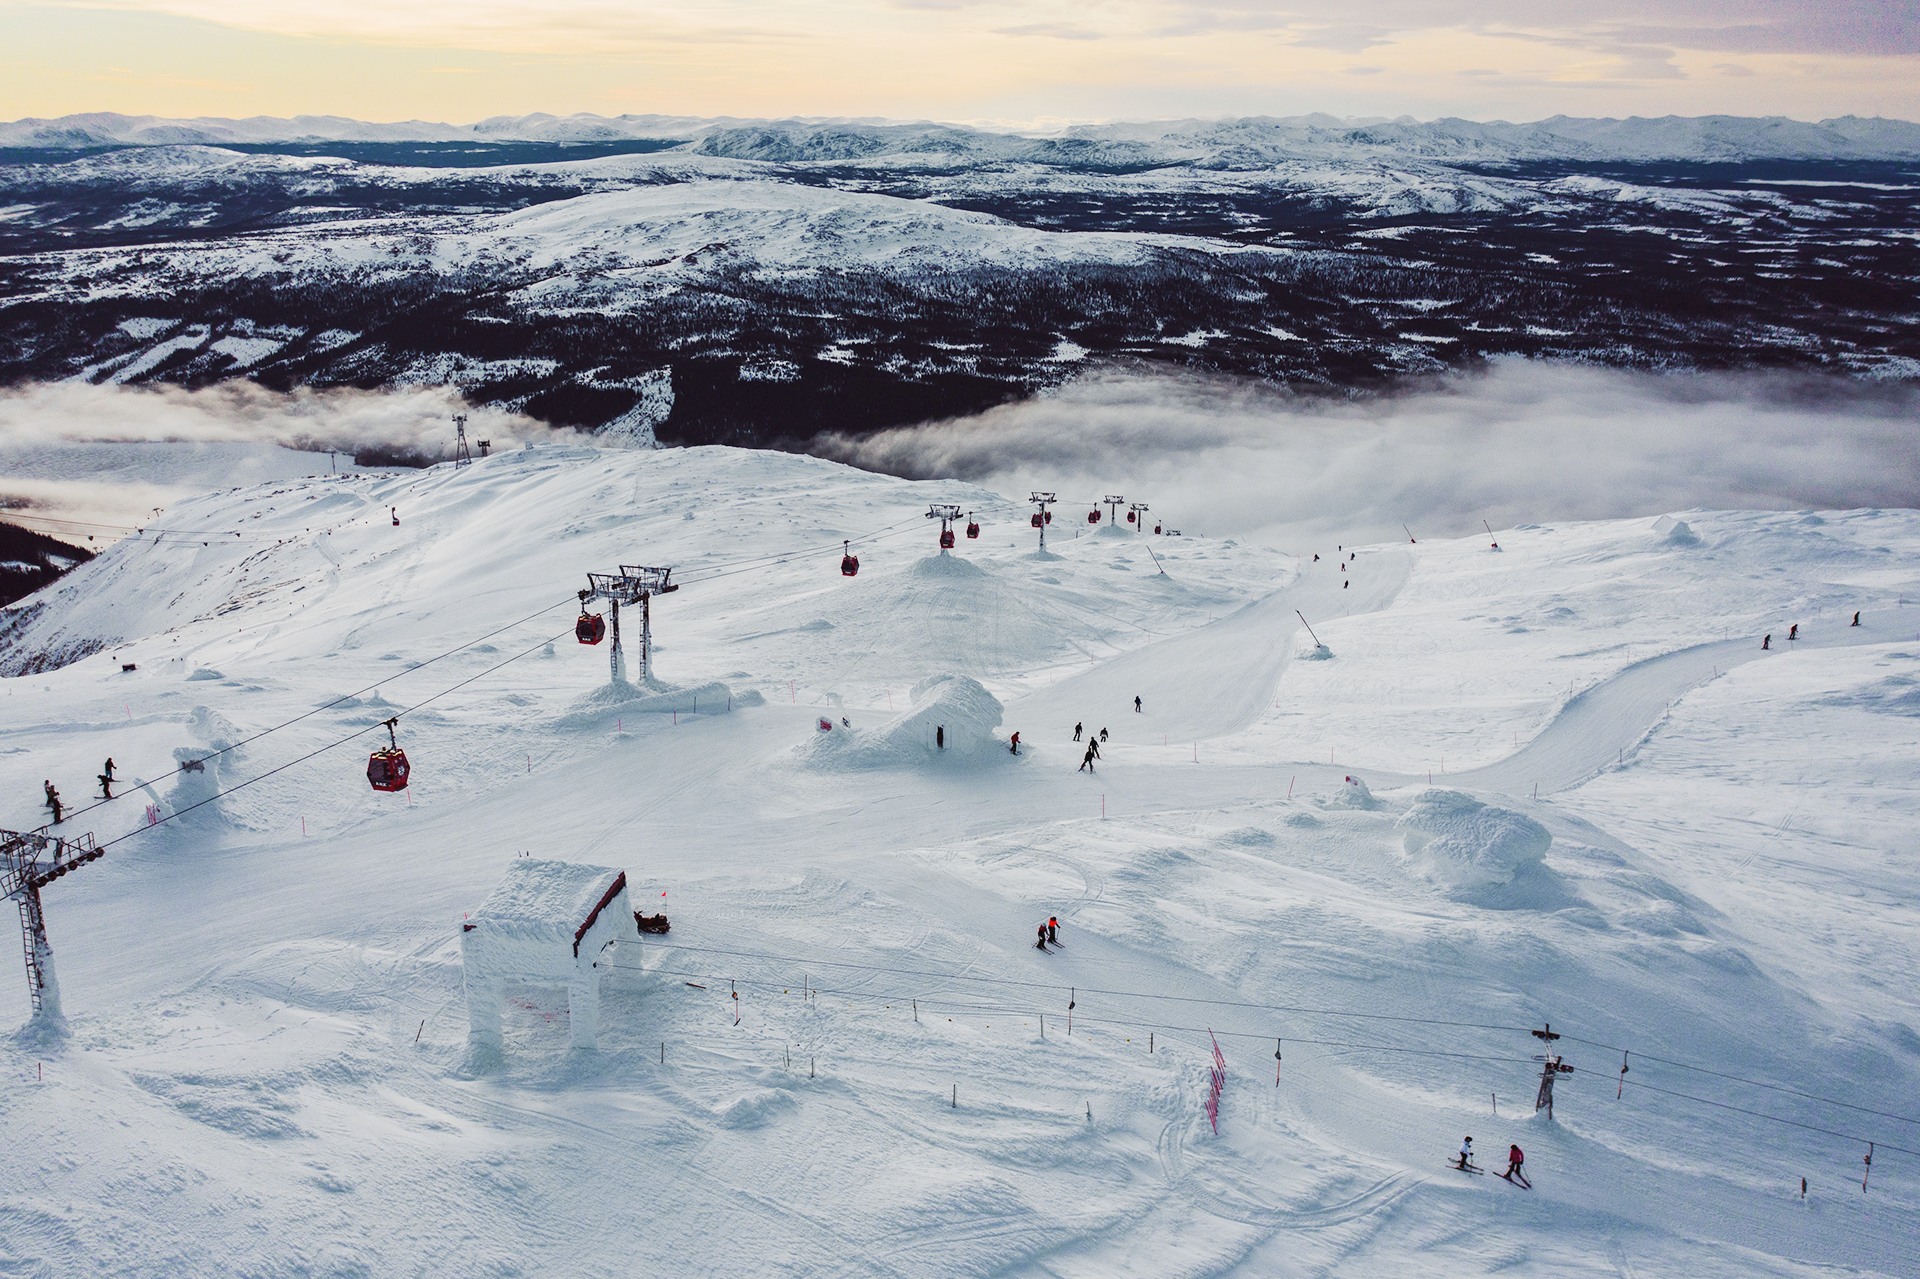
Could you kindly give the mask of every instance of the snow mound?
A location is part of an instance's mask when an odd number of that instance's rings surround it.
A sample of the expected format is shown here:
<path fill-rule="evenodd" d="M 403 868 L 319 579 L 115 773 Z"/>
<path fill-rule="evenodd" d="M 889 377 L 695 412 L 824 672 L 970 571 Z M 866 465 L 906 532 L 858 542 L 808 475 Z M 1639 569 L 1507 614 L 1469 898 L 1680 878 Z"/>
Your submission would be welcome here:
<path fill-rule="evenodd" d="M 750 690 L 736 695 L 726 683 L 711 682 L 696 687 L 679 689 L 627 684 L 604 684 L 575 700 L 575 711 L 561 718 L 555 726 L 562 728 L 598 727 L 608 713 L 636 714 L 716 715 L 730 713 L 734 708 L 763 704 L 765 699 L 759 692 Z"/>
<path fill-rule="evenodd" d="M 1463 792 L 1435 789 L 1422 792 L 1397 822 L 1407 856 L 1420 864 L 1430 878 L 1451 888 L 1471 890 L 1509 884 L 1527 868 L 1542 864 L 1552 838 L 1544 826 L 1521 813 L 1488 805 Z"/>
<path fill-rule="evenodd" d="M 988 576 L 984 570 L 970 561 L 948 554 L 941 554 L 922 558 L 914 562 L 909 571 L 910 575 L 917 578 L 953 579 L 962 578 L 984 578 Z"/>
<path fill-rule="evenodd" d="M 1297 655 L 1299 660 L 1308 661 L 1321 661 L 1331 659 L 1334 655 L 1331 649 L 1322 643 L 1306 649 Z"/>
<path fill-rule="evenodd" d="M 1341 788 L 1322 802 L 1324 807 L 1366 810 L 1373 810 L 1382 807 L 1382 802 L 1375 797 L 1366 783 L 1357 777 L 1349 775 L 1345 777 Z"/>
<path fill-rule="evenodd" d="M 1003 705 L 980 683 L 964 675 L 945 673 L 924 678 L 912 688 L 910 696 L 915 708 L 874 730 L 853 729 L 837 724 L 829 731 L 817 733 L 799 748 L 802 758 L 816 766 L 840 768 L 874 768 L 927 763 L 936 757 L 981 758 L 1001 747 L 993 731 L 1002 723 Z"/>
<path fill-rule="evenodd" d="M 1677 547 L 1698 546 L 1702 540 L 1685 521 L 1677 520 L 1670 516 L 1664 516 L 1654 524 L 1654 531 L 1662 535 L 1666 544 Z"/>
<path fill-rule="evenodd" d="M 199 668 L 185 678 L 187 682 L 216 681 L 224 678 L 223 674 L 219 671 L 207 668 Z"/>

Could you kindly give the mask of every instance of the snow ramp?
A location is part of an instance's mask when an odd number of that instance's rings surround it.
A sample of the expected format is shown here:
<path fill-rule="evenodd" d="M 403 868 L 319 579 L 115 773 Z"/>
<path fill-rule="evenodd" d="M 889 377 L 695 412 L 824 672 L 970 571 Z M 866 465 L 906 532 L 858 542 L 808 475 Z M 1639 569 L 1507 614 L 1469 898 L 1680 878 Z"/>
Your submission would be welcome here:
<path fill-rule="evenodd" d="M 1387 607 L 1409 578 L 1414 561 L 1410 552 L 1397 548 L 1368 556 L 1364 586 L 1356 573 L 1351 589 L 1340 585 L 1345 577 L 1331 564 L 1309 564 L 1287 585 L 1208 625 L 1154 642 L 1020 698 L 1008 707 L 1008 723 L 1036 742 L 1070 737 L 1073 723 L 1082 722 L 1092 733 L 1107 727 L 1175 741 L 1196 741 L 1245 731 L 1269 708 L 1289 662 L 1311 644 L 1296 612 L 1314 622 Z M 1140 720 L 1133 716 L 1133 697 L 1143 698 Z"/>

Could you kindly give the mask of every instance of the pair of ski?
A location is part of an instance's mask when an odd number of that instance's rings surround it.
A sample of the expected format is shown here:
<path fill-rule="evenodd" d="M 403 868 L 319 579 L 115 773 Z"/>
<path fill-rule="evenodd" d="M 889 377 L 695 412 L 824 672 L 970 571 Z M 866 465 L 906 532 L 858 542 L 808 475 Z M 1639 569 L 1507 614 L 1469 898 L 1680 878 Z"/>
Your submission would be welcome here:
<path fill-rule="evenodd" d="M 1486 1170 L 1478 1166 L 1469 1164 L 1464 1165 L 1458 1162 L 1451 1162 L 1447 1165 L 1454 1170 L 1466 1172 L 1477 1175 L 1484 1175 Z M 1523 1180 L 1515 1180 L 1513 1176 L 1504 1173 L 1497 1176 L 1518 1188 L 1532 1189 L 1530 1183 Z"/>

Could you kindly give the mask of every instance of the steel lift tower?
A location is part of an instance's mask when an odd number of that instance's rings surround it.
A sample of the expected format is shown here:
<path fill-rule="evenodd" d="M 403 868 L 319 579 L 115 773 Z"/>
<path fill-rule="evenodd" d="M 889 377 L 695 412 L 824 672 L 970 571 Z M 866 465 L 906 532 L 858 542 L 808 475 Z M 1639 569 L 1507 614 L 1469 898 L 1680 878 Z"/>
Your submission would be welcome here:
<path fill-rule="evenodd" d="M 23 933 L 23 949 L 33 1018 L 57 1021 L 62 1014 L 40 894 L 41 887 L 102 856 L 104 850 L 96 846 L 91 833 L 70 841 L 41 832 L 0 831 L 0 891 L 17 904 Z"/>
<path fill-rule="evenodd" d="M 678 586 L 669 583 L 671 567 L 621 566 L 616 574 L 588 573 L 589 587 L 577 593 L 583 605 L 590 599 L 605 599 L 610 603 L 609 622 L 612 642 L 610 654 L 611 682 L 617 685 L 626 683 L 623 649 L 620 630 L 619 611 L 621 604 L 640 605 L 642 612 L 640 680 L 643 685 L 651 680 L 650 598 L 678 590 Z"/>
<path fill-rule="evenodd" d="M 1058 501 L 1056 493 L 1035 491 L 1031 493 L 1029 501 L 1037 507 L 1038 511 L 1034 518 L 1034 525 L 1040 531 L 1039 550 L 1041 556 L 1045 554 L 1046 529 L 1049 519 L 1048 506 Z"/>

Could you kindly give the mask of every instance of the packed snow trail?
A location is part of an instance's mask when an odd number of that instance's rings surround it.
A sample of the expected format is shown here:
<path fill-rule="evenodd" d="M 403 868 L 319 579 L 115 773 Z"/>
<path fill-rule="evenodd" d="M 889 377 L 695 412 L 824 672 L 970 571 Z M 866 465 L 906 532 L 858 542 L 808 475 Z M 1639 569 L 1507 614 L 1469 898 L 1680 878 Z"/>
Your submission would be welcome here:
<path fill-rule="evenodd" d="M 1545 730 L 1505 760 L 1482 768 L 1445 775 L 1446 785 L 1530 795 L 1536 785 L 1542 796 L 1576 787 L 1606 767 L 1629 756 L 1657 725 L 1671 703 L 1721 672 L 1754 660 L 1789 656 L 1789 646 L 1783 641 L 1771 650 L 1761 650 L 1758 637 L 1746 637 L 1699 645 L 1639 662 L 1617 675 L 1572 697 Z M 1879 610 L 1852 628 L 1844 618 L 1804 624 L 1791 652 L 1881 643 L 1905 638 L 1911 629 L 1898 611 Z M 1369 773 L 1383 779 L 1393 775 Z"/>
<path fill-rule="evenodd" d="M 1023 731 L 1023 740 L 1065 740 L 1074 722 L 1084 722 L 1092 733 L 1109 726 L 1136 743 L 1164 737 L 1169 743 L 1191 743 L 1242 732 L 1268 709 L 1296 652 L 1313 648 L 1296 612 L 1312 621 L 1387 608 L 1412 573 L 1413 555 L 1398 547 L 1372 553 L 1345 575 L 1332 565 L 1307 563 L 1288 584 L 1203 627 L 1162 639 L 1107 661 L 1008 704 L 1006 723 Z M 1141 716 L 1133 714 L 1133 697 L 1142 697 Z M 1342 580 L 1353 580 L 1354 589 L 1342 588 Z"/>

